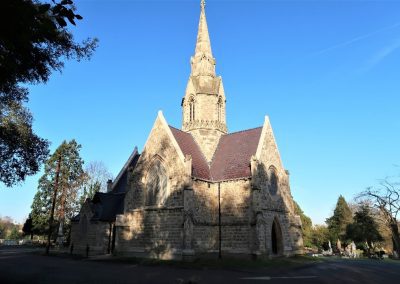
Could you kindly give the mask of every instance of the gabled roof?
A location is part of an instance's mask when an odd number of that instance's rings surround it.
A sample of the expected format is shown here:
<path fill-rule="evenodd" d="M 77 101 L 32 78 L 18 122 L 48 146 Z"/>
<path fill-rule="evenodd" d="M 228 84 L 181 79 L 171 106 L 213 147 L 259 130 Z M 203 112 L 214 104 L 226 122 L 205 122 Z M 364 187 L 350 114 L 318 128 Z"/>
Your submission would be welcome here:
<path fill-rule="evenodd" d="M 106 193 L 100 192 L 96 192 L 93 198 L 86 201 L 90 207 L 90 211 L 94 214 L 91 218 L 92 221 L 96 221 L 113 222 L 116 220 L 116 214 L 124 214 L 124 201 L 125 193 L 120 193 L 110 192 Z M 80 213 L 71 218 L 72 222 L 80 222 Z"/>
<path fill-rule="evenodd" d="M 251 177 L 250 160 L 252 155 L 256 154 L 257 149 L 262 131 L 262 127 L 242 131 L 221 136 L 220 140 L 210 165 L 209 165 L 195 140 L 192 135 L 170 126 L 170 128 L 179 146 L 184 154 L 192 156 L 192 177 L 215 182 L 243 178 Z"/>
<path fill-rule="evenodd" d="M 240 178 L 251 177 L 250 160 L 252 155 L 255 155 L 260 138 L 262 129 L 262 127 L 251 129 L 225 135 L 221 137 L 218 145 L 213 157 L 211 165 L 211 171 L 213 180 L 218 181 L 235 179 Z"/>
<path fill-rule="evenodd" d="M 94 205 L 94 214 L 92 220 L 106 221 L 110 222 L 115 221 L 117 214 L 124 214 L 124 201 L 125 193 L 111 193 L 113 192 L 107 193 L 97 192 L 94 197 L 92 201 Z"/>
<path fill-rule="evenodd" d="M 136 146 L 134 150 L 125 164 L 115 179 L 112 184 L 112 191 L 115 192 L 125 192 L 126 190 L 127 183 L 126 176 L 127 171 L 129 167 L 135 167 L 140 156 L 140 155 Z"/>
<path fill-rule="evenodd" d="M 191 155 L 192 159 L 192 175 L 198 178 L 207 180 L 211 180 L 210 171 L 208 164 L 205 158 L 198 145 L 193 138 L 193 136 L 189 133 L 184 132 L 171 126 L 169 126 L 173 135 L 179 146 L 184 155 Z"/>

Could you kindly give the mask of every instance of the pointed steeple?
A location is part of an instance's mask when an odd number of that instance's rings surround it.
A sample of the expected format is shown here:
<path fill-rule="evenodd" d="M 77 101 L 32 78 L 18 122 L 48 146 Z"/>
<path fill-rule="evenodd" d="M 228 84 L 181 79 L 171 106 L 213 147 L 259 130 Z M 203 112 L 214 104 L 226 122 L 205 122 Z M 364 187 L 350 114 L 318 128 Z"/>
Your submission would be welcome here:
<path fill-rule="evenodd" d="M 205 1 L 203 0 L 201 2 L 201 10 L 197 38 L 195 52 L 194 56 L 191 59 L 192 71 L 191 75 L 196 76 L 208 76 L 215 77 L 215 60 L 212 54 L 211 47 L 210 39 L 208 29 L 205 12 Z"/>
<path fill-rule="evenodd" d="M 201 2 L 201 10 L 199 23 L 197 39 L 195 51 L 195 56 L 199 54 L 206 54 L 212 57 L 211 45 L 209 35 L 208 29 L 205 12 L 205 1 L 203 0 Z"/>
<path fill-rule="evenodd" d="M 205 12 L 205 1 L 201 0 L 201 8 L 195 52 L 190 61 L 191 65 L 191 72 L 184 97 L 181 104 L 183 111 L 182 130 L 192 134 L 201 149 L 208 162 L 210 162 L 219 142 L 220 137 L 227 133 L 226 118 L 226 100 L 221 76 L 216 76 L 215 67 L 215 59 L 212 54 L 210 40 Z"/>

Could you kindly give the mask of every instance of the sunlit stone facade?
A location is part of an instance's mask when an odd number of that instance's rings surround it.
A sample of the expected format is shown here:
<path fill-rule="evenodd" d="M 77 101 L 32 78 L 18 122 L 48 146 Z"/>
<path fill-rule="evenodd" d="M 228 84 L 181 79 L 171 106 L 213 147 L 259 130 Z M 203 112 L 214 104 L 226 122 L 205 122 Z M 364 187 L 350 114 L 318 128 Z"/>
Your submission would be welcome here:
<path fill-rule="evenodd" d="M 289 181 L 289 174 L 282 164 L 269 119 L 265 117 L 263 126 L 234 133 L 228 133 L 226 118 L 226 99 L 221 78 L 215 75 L 215 59 L 212 54 L 205 12 L 204 2 L 202 0 L 198 33 L 194 57 L 191 58 L 191 72 L 185 94 L 182 101 L 182 130 L 169 126 L 161 111 L 158 115 L 142 152 L 135 163 L 123 169 L 127 181 L 123 205 L 123 213 L 116 212 L 108 230 L 99 223 L 87 226 L 98 229 L 98 234 L 108 236 L 108 249 L 117 255 L 127 255 L 171 259 L 189 259 L 207 255 L 268 257 L 276 255 L 294 255 L 302 252 L 301 222 L 299 216 L 295 215 Z M 74 223 L 72 242 L 81 251 L 91 243 L 83 244 L 80 230 L 84 229 L 82 218 Z M 88 216 L 91 209 L 89 201 L 82 209 L 81 216 Z M 105 200 L 103 206 L 108 207 Z"/>

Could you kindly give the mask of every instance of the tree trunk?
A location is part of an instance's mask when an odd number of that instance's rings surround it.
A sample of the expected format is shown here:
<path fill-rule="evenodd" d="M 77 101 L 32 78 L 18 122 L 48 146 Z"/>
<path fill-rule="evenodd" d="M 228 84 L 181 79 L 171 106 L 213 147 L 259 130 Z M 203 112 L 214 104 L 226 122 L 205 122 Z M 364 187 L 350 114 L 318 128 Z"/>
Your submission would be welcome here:
<path fill-rule="evenodd" d="M 393 250 L 396 251 L 398 256 L 400 256 L 400 238 L 399 234 L 398 225 L 396 220 L 393 220 L 390 225 L 390 227 L 392 234 L 393 246 Z"/>
<path fill-rule="evenodd" d="M 60 194 L 61 192 L 60 200 L 60 205 L 59 214 L 60 222 L 58 234 L 57 239 L 57 244 L 61 247 L 64 241 L 64 229 L 65 215 L 65 211 L 66 193 L 66 189 L 61 182 L 60 188 Z"/>

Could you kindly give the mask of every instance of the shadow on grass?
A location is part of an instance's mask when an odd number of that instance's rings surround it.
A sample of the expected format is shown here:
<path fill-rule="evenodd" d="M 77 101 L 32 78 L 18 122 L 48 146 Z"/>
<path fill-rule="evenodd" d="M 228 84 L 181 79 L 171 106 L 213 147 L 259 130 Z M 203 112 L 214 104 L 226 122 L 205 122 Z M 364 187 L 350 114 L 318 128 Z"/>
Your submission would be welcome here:
<path fill-rule="evenodd" d="M 99 259 L 93 259 L 94 261 L 116 263 L 120 263 L 133 264 L 147 266 L 168 266 L 180 268 L 197 269 L 231 269 L 262 268 L 277 268 L 281 267 L 288 268 L 288 267 L 292 268 L 300 266 L 310 265 L 324 261 L 323 259 L 305 256 L 297 256 L 293 257 L 286 257 L 270 259 L 249 260 L 233 258 L 213 259 L 197 259 L 190 262 L 171 260 L 148 259 L 131 257 L 114 257 Z"/>

